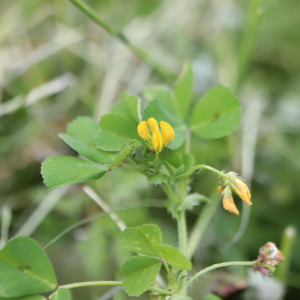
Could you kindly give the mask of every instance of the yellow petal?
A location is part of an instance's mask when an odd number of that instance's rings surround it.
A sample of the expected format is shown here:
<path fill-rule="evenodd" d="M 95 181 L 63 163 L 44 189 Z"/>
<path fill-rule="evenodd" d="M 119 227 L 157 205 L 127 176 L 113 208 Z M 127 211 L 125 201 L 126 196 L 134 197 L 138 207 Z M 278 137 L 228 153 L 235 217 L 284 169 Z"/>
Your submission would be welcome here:
<path fill-rule="evenodd" d="M 237 215 L 239 215 L 239 212 L 234 202 L 233 198 L 231 194 L 225 194 L 223 197 L 223 205 L 224 209 L 228 211 Z"/>
<path fill-rule="evenodd" d="M 161 135 L 159 131 L 159 129 L 156 129 L 153 134 L 152 140 L 153 144 L 153 149 L 157 152 L 161 150 L 163 146 L 162 136 Z"/>
<path fill-rule="evenodd" d="M 145 140 L 151 139 L 151 136 L 149 131 L 148 126 L 146 121 L 141 121 L 143 122 L 140 122 L 137 128 L 137 129 L 139 136 Z"/>
<path fill-rule="evenodd" d="M 175 135 L 174 131 L 171 125 L 166 122 L 162 121 L 160 121 L 161 134 L 162 136 L 163 144 L 166 145 L 170 143 L 174 139 Z"/>
<path fill-rule="evenodd" d="M 238 179 L 235 179 L 235 184 L 237 188 L 235 190 L 236 194 L 245 202 L 246 202 L 249 206 L 253 204 L 252 203 L 250 200 L 251 196 L 250 192 L 246 184 L 242 181 Z"/>
<path fill-rule="evenodd" d="M 217 191 L 218 194 L 222 192 L 224 188 L 222 186 L 218 186 Z"/>
<path fill-rule="evenodd" d="M 151 130 L 152 135 L 154 135 L 155 130 L 158 130 L 159 129 L 158 124 L 158 122 L 153 118 L 149 118 L 147 122 Z"/>

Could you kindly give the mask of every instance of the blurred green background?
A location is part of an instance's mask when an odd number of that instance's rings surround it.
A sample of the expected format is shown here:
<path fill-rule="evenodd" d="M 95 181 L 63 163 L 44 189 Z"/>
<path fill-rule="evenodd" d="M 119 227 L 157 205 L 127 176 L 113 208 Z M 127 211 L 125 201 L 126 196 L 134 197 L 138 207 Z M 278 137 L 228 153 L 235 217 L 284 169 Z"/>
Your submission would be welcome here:
<path fill-rule="evenodd" d="M 300 232 L 300 187 L 299 182 L 300 154 L 300 34 L 299 1 L 183 0 L 122 0 L 86 0 L 112 25 L 121 29 L 133 44 L 138 45 L 175 73 L 179 73 L 185 61 L 191 62 L 195 76 L 194 101 L 198 99 L 210 88 L 220 83 L 231 88 L 241 101 L 243 112 L 243 122 L 236 131 L 226 138 L 211 140 L 192 139 L 192 149 L 197 163 L 204 163 L 222 170 L 233 170 L 242 174 L 251 188 L 253 205 L 248 226 L 246 210 L 243 217 L 246 229 L 239 239 L 232 240 L 239 228 L 242 218 L 224 211 L 220 204 L 203 237 L 194 257 L 194 269 L 198 270 L 213 263 L 231 260 L 254 260 L 260 247 L 270 240 L 280 245 L 283 232 L 290 225 Z M 108 112 L 124 90 L 142 98 L 142 89 L 166 82 L 119 41 L 107 33 L 66 0 L 0 0 L 0 163 L 1 247 L 10 238 L 19 234 L 34 237 L 42 247 L 68 227 L 90 216 L 95 219 L 73 229 L 45 250 L 54 266 L 60 284 L 89 280 L 120 280 L 118 270 L 123 261 L 132 254 L 121 246 L 118 239 L 119 229 L 109 217 L 100 215 L 101 210 L 82 190 L 81 185 L 49 192 L 43 184 L 39 166 L 46 157 L 57 154 L 76 155 L 56 134 L 65 132 L 66 124 L 78 116 L 92 116 L 97 120 Z M 160 225 L 166 243 L 177 247 L 176 224 L 163 207 L 165 196 L 160 189 L 148 185 L 146 179 L 130 171 L 119 168 L 90 184 L 113 209 L 121 209 L 119 216 L 129 226 L 153 223 Z M 196 300 L 210 291 L 218 293 L 226 299 L 300 299 L 300 240 L 295 237 L 288 274 L 284 278 L 286 287 L 275 281 L 263 279 L 261 275 L 239 268 L 212 272 L 194 284 L 191 296 Z M 112 299 L 117 300 L 129 299 L 123 291 L 101 287 L 73 289 L 73 300 L 111 299 L 102 297 L 108 290 L 115 294 Z M 207 196 L 211 196 L 217 180 L 215 175 L 202 171 L 193 178 L 192 189 Z M 205 205 L 196 208 L 188 214 L 188 230 L 190 231 Z M 236 199 L 237 206 L 242 211 L 241 201 Z M 138 299 L 148 299 L 146 294 Z"/>

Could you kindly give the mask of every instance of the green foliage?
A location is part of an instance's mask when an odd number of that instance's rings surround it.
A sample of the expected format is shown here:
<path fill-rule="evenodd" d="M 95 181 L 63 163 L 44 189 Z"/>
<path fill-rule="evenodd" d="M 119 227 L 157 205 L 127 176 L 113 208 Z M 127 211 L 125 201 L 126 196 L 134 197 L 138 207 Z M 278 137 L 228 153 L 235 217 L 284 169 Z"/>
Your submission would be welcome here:
<path fill-rule="evenodd" d="M 149 288 L 156 278 L 160 270 L 161 266 L 161 262 L 157 259 L 143 256 L 135 256 L 126 260 L 121 267 L 120 271 L 120 275 L 124 276 L 123 287 L 129 296 L 139 296 Z"/>
<path fill-rule="evenodd" d="M 72 296 L 70 291 L 66 289 L 58 289 L 51 297 L 50 299 L 53 300 L 72 300 Z"/>
<path fill-rule="evenodd" d="M 214 294 L 209 294 L 202 300 L 223 300 L 221 298 Z"/>
<path fill-rule="evenodd" d="M 66 142 L 66 143 L 80 154 L 85 157 L 91 160 L 103 163 L 108 163 L 112 161 L 112 157 L 108 155 L 107 155 L 103 152 L 101 152 L 98 150 L 79 141 L 68 136 L 68 135 L 61 134 L 58 136 Z"/>
<path fill-rule="evenodd" d="M 101 178 L 105 174 L 107 169 L 107 165 L 98 165 L 93 162 L 73 157 L 63 156 L 52 156 L 54 157 L 47 158 L 42 164 L 41 172 L 43 176 L 45 185 L 50 189 L 52 189 L 74 184 L 81 183 L 86 181 Z"/>
<path fill-rule="evenodd" d="M 188 64 L 186 64 L 183 69 L 174 87 L 174 93 L 173 95 L 175 107 L 176 108 L 177 114 L 182 120 L 185 120 L 189 111 L 192 98 L 193 86 L 193 79 L 194 81 L 193 72 L 191 66 Z"/>
<path fill-rule="evenodd" d="M 194 300 L 190 297 L 185 295 L 174 295 L 170 297 L 169 300 Z"/>
<path fill-rule="evenodd" d="M 188 260 L 178 249 L 171 247 L 163 245 L 152 245 L 152 248 L 159 253 L 160 256 L 164 259 L 172 266 L 178 269 L 183 270 L 190 270 L 191 268 L 191 264 Z"/>
<path fill-rule="evenodd" d="M 122 137 L 118 135 L 105 131 L 102 130 L 97 133 L 95 137 L 95 143 L 96 147 L 102 150 L 107 151 L 120 151 L 123 146 L 130 141 L 130 139 L 126 137 Z"/>
<path fill-rule="evenodd" d="M 137 253 L 150 256 L 158 257 L 160 255 L 154 250 L 150 247 L 154 244 L 162 244 L 162 235 L 160 230 L 158 226 L 150 224 L 151 225 L 144 225 L 140 227 L 126 229 L 120 234 L 121 242 L 125 248 Z"/>
<path fill-rule="evenodd" d="M 34 240 L 26 237 L 17 237 L 8 242 L 4 248 L 0 252 L 0 296 L 5 297 L 18 297 L 32 294 L 49 292 L 55 289 L 57 285 L 56 278 L 50 262 L 41 248 Z"/>
<path fill-rule="evenodd" d="M 7 299 L 12 300 L 45 300 L 46 298 L 40 295 L 27 295 L 29 296 L 18 297 L 6 298 L 0 297 L 0 300 L 9 300 Z"/>
<path fill-rule="evenodd" d="M 158 184 L 165 183 L 169 181 L 170 179 L 170 177 L 164 174 L 158 174 L 148 178 L 148 183 L 157 185 Z"/>
<path fill-rule="evenodd" d="M 182 157 L 182 165 L 175 171 L 174 176 L 174 177 L 178 177 L 186 174 L 192 169 L 194 162 L 194 157 L 192 155 L 188 154 L 183 154 Z"/>
<path fill-rule="evenodd" d="M 208 91 L 196 105 L 192 113 L 190 126 L 193 133 L 202 138 L 209 139 L 219 138 L 229 134 L 239 125 L 241 118 L 241 111 L 239 101 L 228 88 L 221 86 L 217 86 Z"/>
<path fill-rule="evenodd" d="M 202 202 L 207 202 L 209 201 L 208 198 L 198 193 L 193 193 L 186 196 L 182 203 L 179 204 L 177 208 L 177 212 L 181 211 L 192 210 L 194 206 L 200 205 L 198 204 Z"/>

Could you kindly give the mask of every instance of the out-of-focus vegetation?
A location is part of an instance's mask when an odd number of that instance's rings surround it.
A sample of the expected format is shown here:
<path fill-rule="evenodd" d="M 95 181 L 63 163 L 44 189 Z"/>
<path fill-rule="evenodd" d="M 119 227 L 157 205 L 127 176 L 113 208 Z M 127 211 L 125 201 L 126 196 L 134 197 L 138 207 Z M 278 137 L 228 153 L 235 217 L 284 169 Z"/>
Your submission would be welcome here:
<path fill-rule="evenodd" d="M 0 163 L 1 247 L 8 238 L 21 234 L 34 237 L 42 247 L 68 227 L 88 217 L 96 218 L 73 229 L 46 249 L 61 284 L 77 281 L 120 279 L 118 272 L 120 265 L 131 254 L 121 246 L 118 238 L 119 229 L 110 218 L 99 214 L 101 210 L 82 190 L 82 186 L 78 185 L 49 192 L 43 184 L 39 164 L 47 157 L 54 154 L 71 155 L 76 154 L 56 134 L 65 132 L 66 124 L 78 116 L 92 116 L 97 120 L 106 113 L 124 90 L 141 97 L 143 88 L 166 83 L 150 67 L 66 0 L 25 0 L 19 1 L 1 0 L 0 5 L 1 20 L 0 25 Z M 254 28 L 249 12 L 256 1 L 204 0 L 101 1 L 89 0 L 90 4 L 111 24 L 122 29 L 132 43 L 144 49 L 165 66 L 178 73 L 185 61 L 191 62 L 195 76 L 195 101 L 210 88 L 220 83 L 231 88 L 239 96 L 243 109 L 243 120 L 238 130 L 226 138 L 211 140 L 192 139 L 192 147 L 196 154 L 196 162 L 209 164 L 220 169 L 235 170 L 242 174 L 251 188 L 253 204 L 248 226 L 241 238 L 232 240 L 239 228 L 242 219 L 219 208 L 204 234 L 193 261 L 197 269 L 222 261 L 255 259 L 259 248 L 270 240 L 280 245 L 283 232 L 287 226 L 292 225 L 300 232 L 300 187 L 299 182 L 300 170 L 300 34 L 299 1 L 262 0 L 259 4 Z M 134 173 L 120 168 L 108 173 L 102 179 L 89 183 L 113 209 L 120 210 L 119 217 L 129 226 L 151 223 L 159 224 L 164 234 L 164 242 L 176 246 L 176 224 L 163 208 L 165 196 L 161 190 L 148 185 L 146 179 Z M 247 274 L 245 270 L 233 269 L 214 272 L 194 285 L 192 297 L 214 291 L 229 299 L 274 299 L 265 294 L 283 288 L 272 281 L 264 281 L 259 274 Z M 291 264 L 284 280 L 287 284 L 285 299 L 300 299 L 300 240 L 296 237 L 291 256 Z M 202 172 L 196 175 L 193 190 L 209 196 L 215 186 L 215 175 Z M 101 297 L 109 287 L 80 288 L 73 291 L 73 299 L 110 299 Z M 193 226 L 206 203 L 188 214 L 189 232 Z M 129 299 L 121 290 L 113 300 Z M 250 39 L 244 37 L 250 25 Z"/>

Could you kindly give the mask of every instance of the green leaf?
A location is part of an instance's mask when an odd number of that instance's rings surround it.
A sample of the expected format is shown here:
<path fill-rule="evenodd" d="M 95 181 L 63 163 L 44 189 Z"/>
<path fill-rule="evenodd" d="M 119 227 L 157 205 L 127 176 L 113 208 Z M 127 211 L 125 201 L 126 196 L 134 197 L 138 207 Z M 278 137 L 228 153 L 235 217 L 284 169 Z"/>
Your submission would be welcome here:
<path fill-rule="evenodd" d="M 120 165 L 120 164 L 130 153 L 132 149 L 138 145 L 138 141 L 131 143 L 128 145 L 126 145 L 118 155 L 115 160 L 108 165 L 108 169 L 112 168 L 116 166 Z"/>
<path fill-rule="evenodd" d="M 0 297 L 0 300 L 45 300 L 46 298 L 40 295 L 30 295 L 21 297 L 6 298 Z"/>
<path fill-rule="evenodd" d="M 190 127 L 193 133 L 202 138 L 209 139 L 219 138 L 227 135 L 237 128 L 241 119 L 241 113 L 240 104 L 238 100 L 228 88 L 222 86 L 218 86 L 213 88 L 208 92 L 204 96 L 196 105 L 192 114 Z"/>
<path fill-rule="evenodd" d="M 101 118 L 100 122 L 100 126 L 102 130 L 127 138 L 132 139 L 139 139 L 139 137 L 137 131 L 137 126 L 138 125 L 133 122 L 127 120 L 120 115 L 112 113 L 105 115 Z"/>
<path fill-rule="evenodd" d="M 144 225 L 140 227 L 132 228 L 128 228 L 123 231 L 120 235 L 122 245 L 129 250 L 140 254 L 157 257 L 160 255 L 150 247 L 153 244 L 162 244 L 162 235 L 160 230 L 157 225 L 149 224 L 151 225 Z"/>
<path fill-rule="evenodd" d="M 143 95 L 150 101 L 158 100 L 165 111 L 174 116 L 176 116 L 177 115 L 174 104 L 172 100 L 170 92 L 168 88 L 164 86 L 158 86 L 148 89 L 144 89 L 143 91 Z"/>
<path fill-rule="evenodd" d="M 124 276 L 123 287 L 126 293 L 130 296 L 138 296 L 145 292 L 151 285 L 155 280 L 161 268 L 161 264 L 160 260 L 153 258 L 142 256 L 135 256 L 126 260 L 121 267 L 120 271 L 120 275 Z"/>
<path fill-rule="evenodd" d="M 181 166 L 175 171 L 174 176 L 174 177 L 178 177 L 183 175 L 187 173 L 191 170 L 194 163 L 194 159 L 192 155 L 188 154 L 184 154 L 183 153 L 182 158 L 183 165 Z"/>
<path fill-rule="evenodd" d="M 185 256 L 177 249 L 172 247 L 161 245 L 152 245 L 152 249 L 153 249 L 159 253 L 161 257 L 167 261 L 170 265 L 178 269 L 183 270 L 190 270 L 191 268 L 191 264 Z"/>
<path fill-rule="evenodd" d="M 164 174 L 158 174 L 148 178 L 148 183 L 157 185 L 158 184 L 165 183 L 169 181 L 170 179 L 170 177 Z"/>
<path fill-rule="evenodd" d="M 74 184 L 81 183 L 90 180 L 98 179 L 102 177 L 106 172 L 105 170 L 101 170 L 95 167 L 95 162 L 93 162 L 73 157 L 65 156 L 54 156 L 46 159 L 42 164 L 41 172 L 44 179 L 44 184 L 50 189 L 52 189 Z M 108 165 L 101 165 L 105 168 Z"/>
<path fill-rule="evenodd" d="M 72 298 L 71 292 L 69 290 L 65 289 L 60 289 L 58 290 L 54 293 L 50 299 L 53 300 L 71 300 Z"/>
<path fill-rule="evenodd" d="M 179 156 L 173 151 L 169 151 L 171 150 L 166 149 L 163 153 L 162 161 L 167 163 L 171 166 L 177 169 L 178 168 L 181 166 L 182 162 L 180 156 Z"/>
<path fill-rule="evenodd" d="M 50 262 L 49 261 L 41 247 L 32 239 L 25 237 L 16 237 L 7 243 L 5 247 L 0 252 L 0 297 L 18 297 L 32 294 L 49 292 L 55 289 L 57 285 L 56 278 Z"/>
<path fill-rule="evenodd" d="M 67 130 L 67 134 L 74 139 L 75 139 L 85 144 L 90 145 L 94 145 L 94 139 L 95 135 L 99 130 L 99 126 L 96 121 L 88 117 L 80 117 L 68 124 Z"/>
<path fill-rule="evenodd" d="M 202 300 L 221 300 L 223 299 L 214 294 L 209 294 Z"/>
<path fill-rule="evenodd" d="M 98 161 L 96 162 L 108 163 L 112 161 L 112 157 L 90 146 L 70 137 L 70 136 L 62 134 L 59 134 L 59 137 L 65 141 L 69 146 L 75 150 L 81 155 L 91 160 Z"/>
<path fill-rule="evenodd" d="M 173 98 L 177 114 L 182 120 L 185 120 L 189 111 L 191 103 L 193 90 L 193 84 L 194 78 L 192 69 L 190 65 L 189 64 L 185 64 L 183 69 L 176 83 L 175 82 Z"/>
<path fill-rule="evenodd" d="M 132 95 L 127 94 L 129 93 L 124 92 L 121 97 L 122 102 L 126 104 L 126 107 L 129 114 L 132 118 L 132 119 L 138 123 L 139 122 L 138 109 L 137 110 L 138 102 L 138 98 Z"/>
<path fill-rule="evenodd" d="M 108 132 L 102 130 L 97 133 L 95 137 L 95 143 L 96 147 L 102 150 L 107 151 L 120 151 L 123 146 L 130 141 L 130 139 L 125 137 L 122 137 L 118 135 Z"/>
<path fill-rule="evenodd" d="M 183 202 L 177 207 L 177 211 L 181 211 L 192 210 L 194 206 L 198 205 L 201 202 L 209 202 L 209 200 L 204 196 L 197 193 L 193 193 L 186 196 Z"/>
<path fill-rule="evenodd" d="M 174 295 L 170 297 L 169 300 L 194 300 L 190 297 L 185 295 Z"/>
<path fill-rule="evenodd" d="M 186 135 L 187 129 L 183 126 L 181 127 L 174 128 L 175 137 L 173 141 L 169 143 L 167 147 L 173 150 L 175 150 L 179 148 L 184 142 L 186 138 Z"/>

